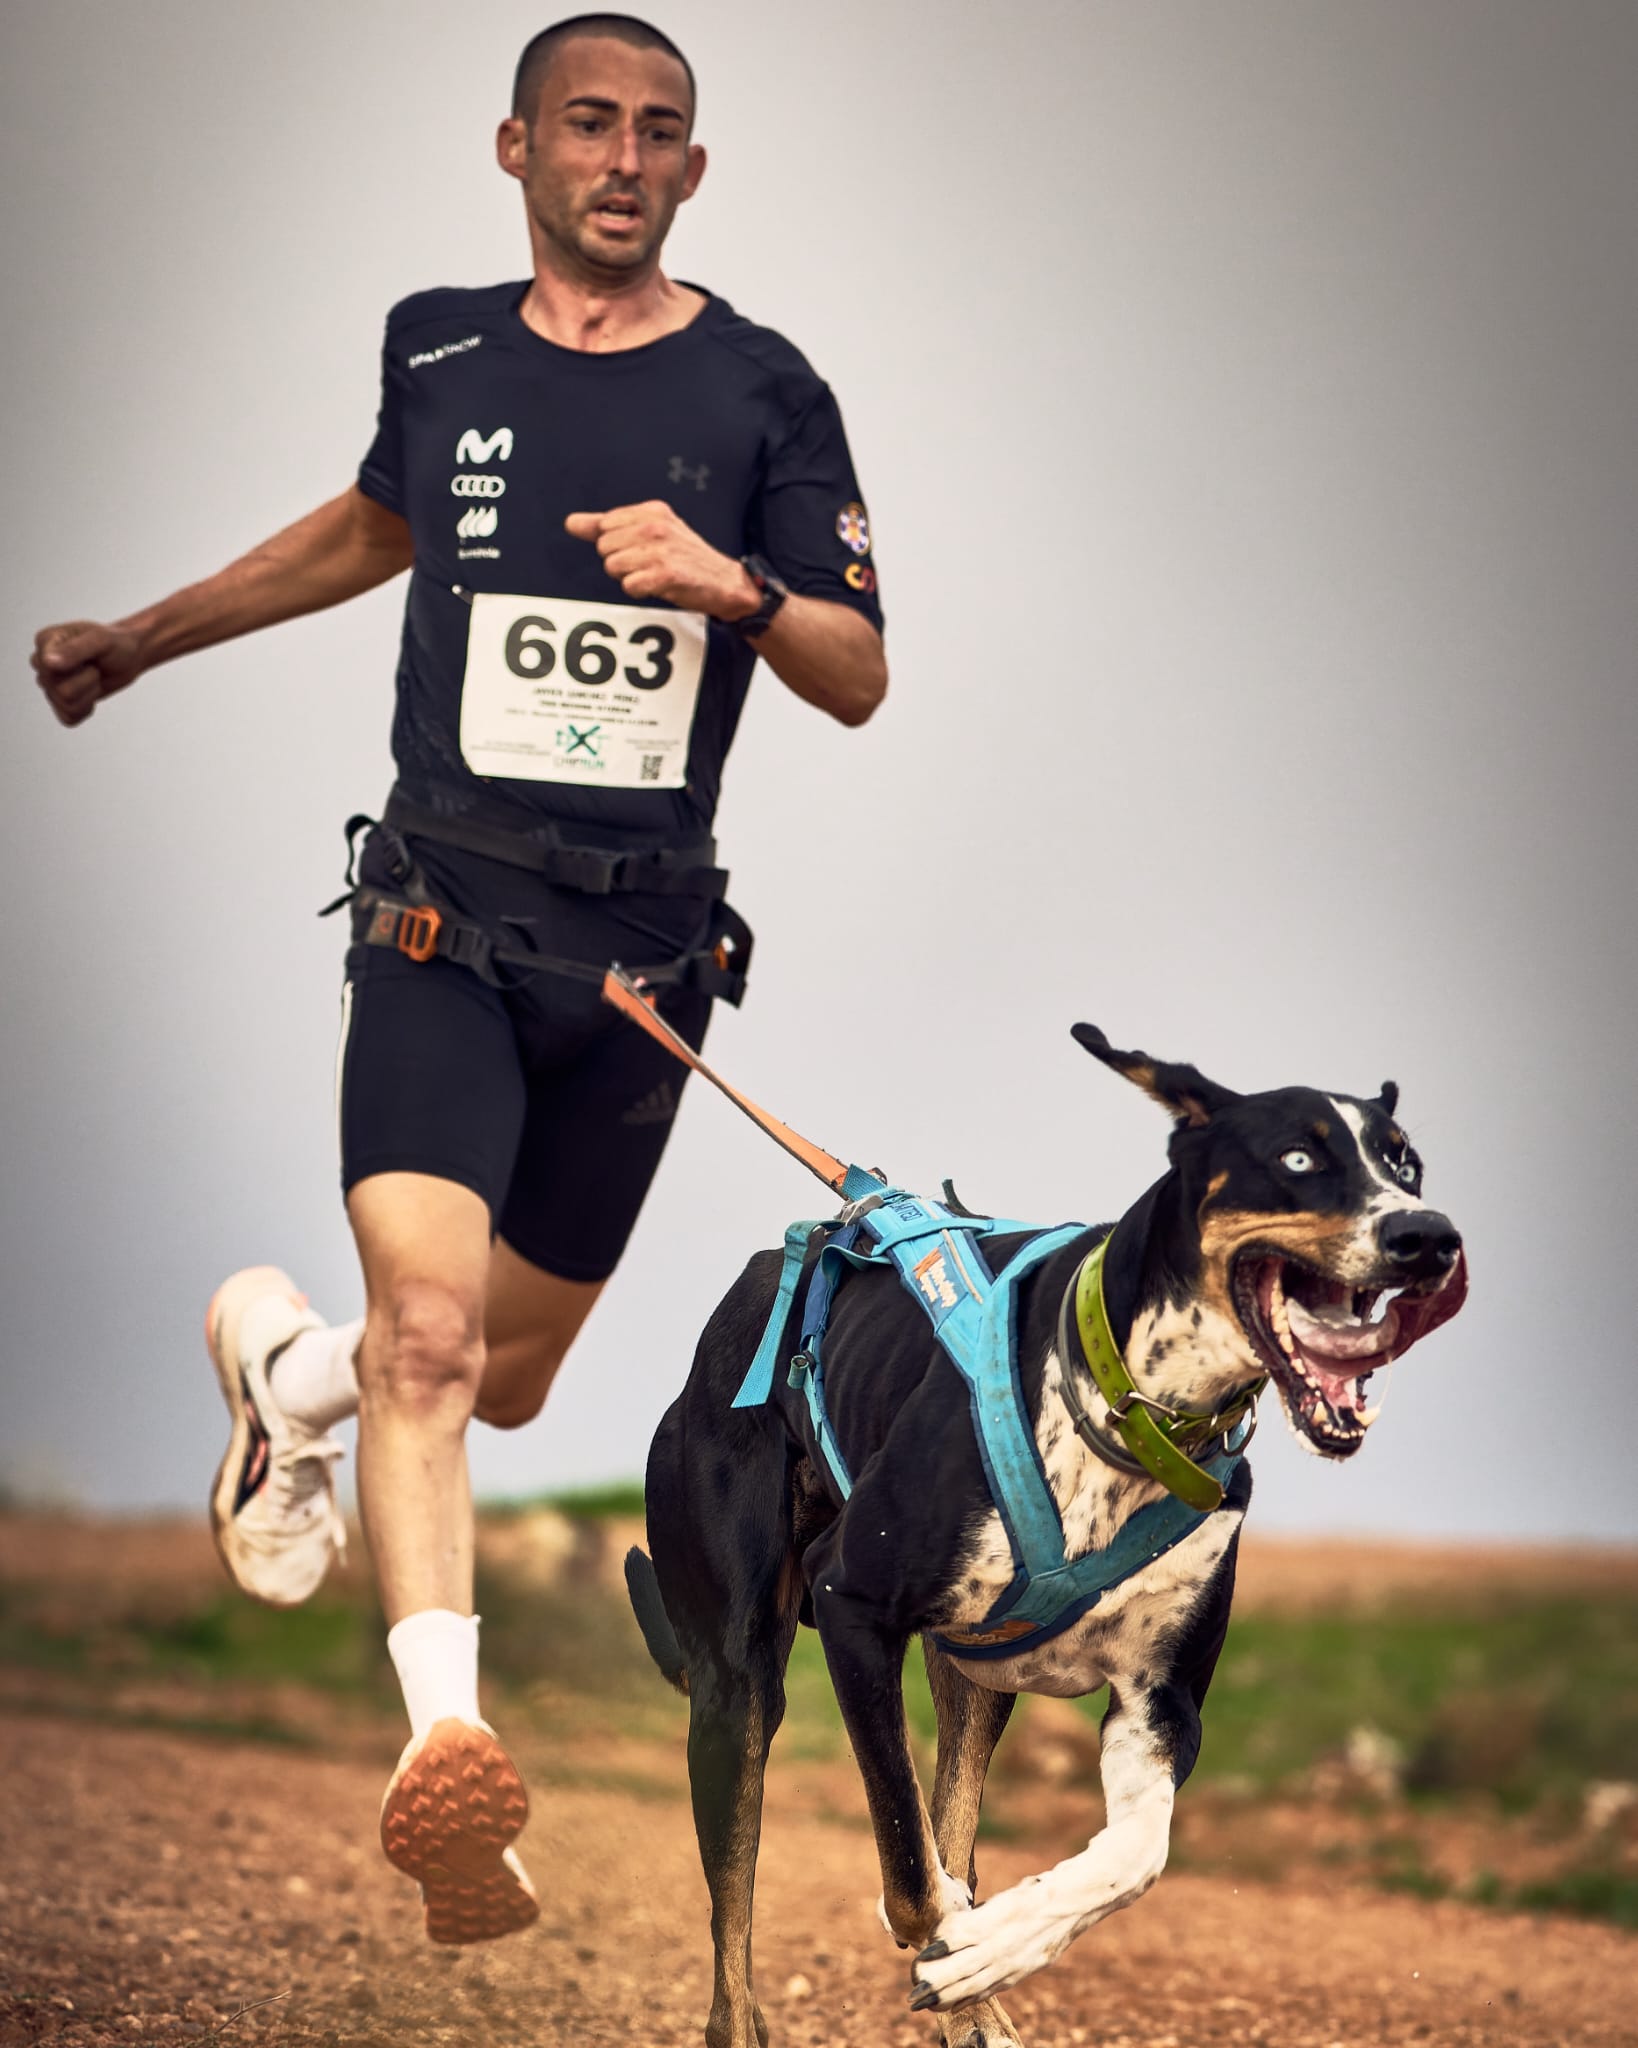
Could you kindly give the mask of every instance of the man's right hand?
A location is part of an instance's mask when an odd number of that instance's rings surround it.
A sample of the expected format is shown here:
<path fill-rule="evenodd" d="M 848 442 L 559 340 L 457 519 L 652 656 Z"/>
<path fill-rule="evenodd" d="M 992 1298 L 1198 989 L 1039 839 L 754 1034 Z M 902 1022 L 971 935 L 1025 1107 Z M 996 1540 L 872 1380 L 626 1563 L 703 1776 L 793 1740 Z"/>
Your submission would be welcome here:
<path fill-rule="evenodd" d="M 88 621 L 77 621 L 43 628 L 37 633 L 32 662 L 38 680 L 60 722 L 72 728 L 90 717 L 98 701 L 130 685 L 143 669 L 138 633 L 128 628 Z"/>

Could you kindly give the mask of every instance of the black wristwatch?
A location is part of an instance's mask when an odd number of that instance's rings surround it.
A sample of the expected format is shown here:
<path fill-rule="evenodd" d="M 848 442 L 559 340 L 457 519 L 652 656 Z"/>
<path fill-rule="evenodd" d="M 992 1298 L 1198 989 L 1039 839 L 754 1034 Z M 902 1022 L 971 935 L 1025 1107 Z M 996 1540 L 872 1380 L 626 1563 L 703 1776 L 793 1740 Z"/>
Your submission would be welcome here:
<path fill-rule="evenodd" d="M 772 622 L 789 594 L 788 586 L 764 558 L 753 554 L 741 558 L 741 565 L 755 584 L 760 600 L 756 609 L 746 616 L 731 622 L 736 630 L 746 637 L 754 639 L 762 634 Z"/>

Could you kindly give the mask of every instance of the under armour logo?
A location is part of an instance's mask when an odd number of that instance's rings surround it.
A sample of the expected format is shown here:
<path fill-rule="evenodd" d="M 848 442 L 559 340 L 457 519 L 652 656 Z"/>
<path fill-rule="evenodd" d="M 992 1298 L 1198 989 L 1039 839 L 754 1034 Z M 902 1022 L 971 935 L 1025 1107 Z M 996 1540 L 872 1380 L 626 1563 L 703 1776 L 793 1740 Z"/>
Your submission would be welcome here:
<path fill-rule="evenodd" d="M 668 462 L 668 480 L 675 485 L 691 481 L 697 491 L 702 492 L 706 489 L 710 471 L 709 466 L 705 464 L 691 465 L 680 455 L 673 455 Z"/>

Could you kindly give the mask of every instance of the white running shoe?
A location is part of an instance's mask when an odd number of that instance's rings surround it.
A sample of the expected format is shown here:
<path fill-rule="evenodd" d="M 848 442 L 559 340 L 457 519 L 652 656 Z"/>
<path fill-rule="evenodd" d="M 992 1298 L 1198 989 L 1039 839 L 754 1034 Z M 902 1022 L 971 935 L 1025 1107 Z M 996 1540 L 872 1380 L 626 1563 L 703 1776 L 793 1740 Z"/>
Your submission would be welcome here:
<path fill-rule="evenodd" d="M 531 1924 L 540 1914 L 536 1894 L 512 1845 L 527 1821 L 530 1802 L 520 1775 L 488 1724 L 447 1717 L 407 1744 L 384 1797 L 380 1824 L 382 1845 L 389 1861 L 421 1884 L 427 1936 L 437 1944 L 460 1945 L 499 1938 Z"/>
<path fill-rule="evenodd" d="M 230 1441 L 212 1488 L 211 1517 L 217 1547 L 228 1572 L 244 1593 L 273 1606 L 295 1606 L 307 1599 L 345 1548 L 345 1525 L 336 1503 L 331 1464 L 344 1453 L 342 1444 L 329 1434 L 312 1431 L 283 1414 L 269 1386 L 268 1359 L 303 1330 L 325 1326 L 284 1272 L 269 1266 L 238 1271 L 220 1286 L 206 1311 L 206 1338 L 231 1417 Z"/>

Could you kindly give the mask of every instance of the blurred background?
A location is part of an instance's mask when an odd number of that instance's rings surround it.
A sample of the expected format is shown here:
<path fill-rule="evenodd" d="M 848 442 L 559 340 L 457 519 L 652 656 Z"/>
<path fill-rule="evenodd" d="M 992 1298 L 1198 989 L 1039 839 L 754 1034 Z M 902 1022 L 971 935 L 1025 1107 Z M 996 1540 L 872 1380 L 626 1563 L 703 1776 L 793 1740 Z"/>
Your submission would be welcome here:
<path fill-rule="evenodd" d="M 832 1149 L 1042 1222 L 1117 1215 L 1161 1167 L 1165 1122 L 1069 1041 L 1076 1018 L 1246 1090 L 1303 1081 L 1359 1093 L 1394 1075 L 1430 1190 L 1468 1235 L 1474 1281 L 1469 1309 L 1400 1372 L 1366 1458 L 1323 1469 L 1277 1432 L 1258 1455 L 1260 1527 L 1625 1541 L 1638 1531 L 1621 1418 L 1632 1389 L 1630 1266 L 1638 734 L 1638 273 L 1633 210 L 1638 21 L 1624 4 L 1202 4 L 763 8 L 733 0 L 669 0 L 662 16 L 698 69 L 709 176 L 675 228 L 668 266 L 792 336 L 839 392 L 879 542 L 894 689 L 870 728 L 843 732 L 760 677 L 728 773 L 718 831 L 761 946 L 745 1011 L 718 1015 L 710 1052 L 736 1081 Z M 280 1261 L 335 1320 L 361 1305 L 336 1179 L 332 1087 L 343 932 L 311 914 L 339 885 L 342 819 L 383 799 L 400 588 L 158 672 L 71 734 L 50 719 L 23 660 L 38 624 L 128 611 L 216 566 L 347 483 L 371 434 L 385 309 L 411 289 L 523 275 L 524 225 L 490 142 L 536 8 L 495 0 L 479 14 L 413 0 L 239 6 L 54 0 L 9 11 L 2 105 L 8 472 L 19 488 L 0 577 L 14 670 L 0 701 L 5 836 L 0 1471 L 13 1494 L 132 1509 L 201 1504 L 223 1433 L 198 1325 L 215 1282 L 244 1262 Z M 624 1267 L 534 1428 L 472 1440 L 479 1493 L 516 1496 L 634 1476 L 707 1312 L 744 1260 L 817 1197 L 802 1172 L 696 1088 Z"/>

